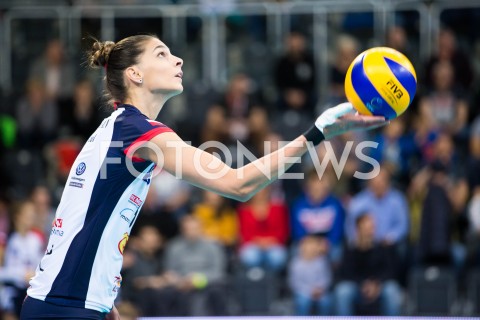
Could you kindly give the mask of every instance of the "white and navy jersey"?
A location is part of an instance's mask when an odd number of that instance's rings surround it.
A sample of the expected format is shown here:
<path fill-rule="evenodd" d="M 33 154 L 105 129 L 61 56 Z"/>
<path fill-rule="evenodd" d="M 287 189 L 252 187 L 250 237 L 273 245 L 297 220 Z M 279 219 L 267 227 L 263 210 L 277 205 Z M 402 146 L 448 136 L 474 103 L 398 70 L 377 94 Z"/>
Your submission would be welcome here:
<path fill-rule="evenodd" d="M 66 183 L 60 203 L 57 209 L 45 255 L 38 266 L 27 293 L 31 297 L 55 304 L 85 308 L 105 312 L 110 311 L 121 283 L 120 273 L 123 257 L 123 251 L 131 230 L 148 192 L 152 172 L 156 166 L 153 162 L 131 157 L 135 171 L 127 169 L 126 161 L 133 148 L 157 135 L 172 130 L 159 122 L 150 120 L 135 107 L 128 105 L 122 105 L 107 118 L 106 118 L 85 144 L 73 165 Z"/>

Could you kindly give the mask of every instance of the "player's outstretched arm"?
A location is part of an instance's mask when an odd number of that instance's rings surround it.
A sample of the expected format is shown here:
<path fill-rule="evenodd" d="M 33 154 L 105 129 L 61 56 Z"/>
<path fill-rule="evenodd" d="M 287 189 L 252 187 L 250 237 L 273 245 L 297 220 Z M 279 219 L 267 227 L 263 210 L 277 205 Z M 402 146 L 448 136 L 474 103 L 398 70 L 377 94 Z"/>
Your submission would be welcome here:
<path fill-rule="evenodd" d="M 363 116 L 356 114 L 350 103 L 344 103 L 327 110 L 318 117 L 314 126 L 304 134 L 279 149 L 240 168 L 233 169 L 211 154 L 187 144 L 176 134 L 172 132 L 164 133 L 154 137 L 151 141 L 159 147 L 162 152 L 163 159 L 158 159 L 158 153 L 149 152 L 141 157 L 146 157 L 155 162 L 165 170 L 195 185 L 234 199 L 240 201 L 245 201 L 251 198 L 258 191 L 278 178 L 279 173 L 288 169 L 291 165 L 289 158 L 299 157 L 307 152 L 307 142 L 318 144 L 323 140 L 353 130 L 366 130 L 381 126 L 387 123 L 383 117 Z M 266 175 L 260 168 L 268 168 L 270 172 Z"/>

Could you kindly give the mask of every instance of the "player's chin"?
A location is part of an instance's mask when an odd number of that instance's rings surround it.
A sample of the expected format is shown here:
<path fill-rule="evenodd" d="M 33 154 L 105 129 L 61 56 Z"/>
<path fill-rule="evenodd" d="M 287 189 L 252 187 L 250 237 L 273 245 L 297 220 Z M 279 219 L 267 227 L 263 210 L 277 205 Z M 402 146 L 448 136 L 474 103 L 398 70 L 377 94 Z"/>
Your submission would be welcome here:
<path fill-rule="evenodd" d="M 170 99 L 171 98 L 174 97 L 182 93 L 183 91 L 183 86 L 180 87 L 170 91 L 168 95 Z"/>
<path fill-rule="evenodd" d="M 168 89 L 162 88 L 163 89 L 152 90 L 152 93 L 156 94 L 160 94 L 169 98 L 173 97 L 182 93 L 183 91 L 184 90 L 182 85 L 180 84 L 176 86 Z"/>
<path fill-rule="evenodd" d="M 184 90 L 183 85 L 180 84 L 178 87 L 172 90 L 172 94 L 173 96 L 181 94 L 183 91 Z"/>

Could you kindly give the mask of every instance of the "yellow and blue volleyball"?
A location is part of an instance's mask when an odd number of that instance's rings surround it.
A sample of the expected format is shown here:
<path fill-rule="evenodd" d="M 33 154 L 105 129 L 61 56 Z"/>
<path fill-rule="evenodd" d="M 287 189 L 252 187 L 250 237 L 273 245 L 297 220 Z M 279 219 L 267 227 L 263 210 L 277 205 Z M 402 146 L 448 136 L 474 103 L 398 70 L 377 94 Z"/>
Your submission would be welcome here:
<path fill-rule="evenodd" d="M 416 92 L 417 82 L 416 74 L 413 66 L 406 56 L 399 52 L 391 48 L 385 47 L 375 47 L 367 50 L 361 53 L 351 64 L 347 72 L 345 83 L 345 90 L 346 96 L 349 101 L 360 114 L 384 116 L 387 119 L 392 119 L 403 113 L 411 103 Z"/>

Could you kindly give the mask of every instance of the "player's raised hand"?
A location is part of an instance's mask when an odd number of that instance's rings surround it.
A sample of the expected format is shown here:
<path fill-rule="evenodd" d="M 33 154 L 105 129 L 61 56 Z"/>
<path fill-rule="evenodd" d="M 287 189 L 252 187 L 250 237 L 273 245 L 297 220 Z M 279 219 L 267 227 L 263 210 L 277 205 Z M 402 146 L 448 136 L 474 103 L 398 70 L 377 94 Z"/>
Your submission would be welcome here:
<path fill-rule="evenodd" d="M 383 116 L 369 116 L 359 115 L 351 104 L 352 103 L 346 103 L 342 103 L 323 112 L 317 119 L 314 125 L 322 132 L 326 139 L 339 135 L 348 131 L 357 130 L 367 130 L 380 127 L 389 123 Z"/>

